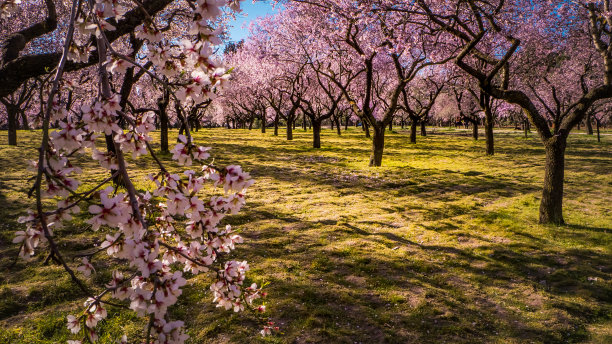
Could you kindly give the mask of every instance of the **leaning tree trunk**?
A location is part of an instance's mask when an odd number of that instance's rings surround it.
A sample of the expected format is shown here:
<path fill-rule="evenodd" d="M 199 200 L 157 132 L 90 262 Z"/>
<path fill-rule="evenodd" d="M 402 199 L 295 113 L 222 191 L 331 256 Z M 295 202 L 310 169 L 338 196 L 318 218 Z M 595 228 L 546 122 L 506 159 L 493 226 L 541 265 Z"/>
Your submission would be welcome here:
<path fill-rule="evenodd" d="M 321 132 L 321 122 L 319 119 L 318 121 L 311 118 L 311 123 L 313 130 L 313 148 L 320 148 L 321 146 L 320 134 Z"/>
<path fill-rule="evenodd" d="M 293 118 L 291 116 L 287 116 L 287 123 L 286 136 L 287 140 L 293 140 L 293 135 L 294 123 L 295 123 Z"/>
<path fill-rule="evenodd" d="M 427 136 L 425 121 L 423 119 L 420 123 L 420 132 L 421 136 Z"/>
<path fill-rule="evenodd" d="M 340 120 L 339 118 L 335 118 L 335 122 L 337 131 L 337 135 L 341 136 L 341 125 Z"/>
<path fill-rule="evenodd" d="M 8 144 L 13 146 L 17 146 L 17 127 L 18 121 L 17 117 L 18 115 L 18 108 L 12 105 L 6 105 L 7 114 L 8 120 Z"/>
<path fill-rule="evenodd" d="M 563 191 L 564 177 L 564 155 L 566 147 L 567 135 L 556 135 L 545 142 L 546 160 L 544 182 L 542 197 L 539 213 L 539 222 L 543 224 L 564 224 L 562 212 Z"/>
<path fill-rule="evenodd" d="M 384 138 L 386 126 L 384 124 L 372 125 L 373 131 L 372 150 L 370 159 L 369 166 L 381 166 L 382 162 L 382 158 L 384 149 Z"/>
<path fill-rule="evenodd" d="M 410 129 L 410 143 L 415 144 L 416 144 L 417 123 L 417 121 L 416 119 L 412 119 Z"/>

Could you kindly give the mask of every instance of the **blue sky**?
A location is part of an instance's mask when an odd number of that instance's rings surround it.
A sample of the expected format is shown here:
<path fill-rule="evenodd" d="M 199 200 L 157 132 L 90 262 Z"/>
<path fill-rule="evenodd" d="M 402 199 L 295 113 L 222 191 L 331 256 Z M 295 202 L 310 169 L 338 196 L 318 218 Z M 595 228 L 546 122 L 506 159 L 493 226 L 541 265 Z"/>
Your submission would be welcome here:
<path fill-rule="evenodd" d="M 272 2 L 264 2 L 258 1 L 254 3 L 250 0 L 246 0 L 241 3 L 241 7 L 244 13 L 236 16 L 236 20 L 230 22 L 231 27 L 229 33 L 232 41 L 238 41 L 247 37 L 249 24 L 257 18 L 276 12 L 272 7 Z"/>

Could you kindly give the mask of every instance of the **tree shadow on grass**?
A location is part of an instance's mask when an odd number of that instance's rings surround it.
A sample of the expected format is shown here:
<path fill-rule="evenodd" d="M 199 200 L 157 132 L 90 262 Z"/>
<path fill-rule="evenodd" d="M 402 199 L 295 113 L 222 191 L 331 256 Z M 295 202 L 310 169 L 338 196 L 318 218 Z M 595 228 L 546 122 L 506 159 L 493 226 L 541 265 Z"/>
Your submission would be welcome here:
<path fill-rule="evenodd" d="M 512 245 L 491 243 L 480 246 L 477 250 L 491 253 L 483 255 L 461 248 L 436 244 L 418 244 L 393 233 L 391 227 L 389 232 L 379 231 L 372 233 L 353 225 L 343 224 L 348 229 L 346 233 L 369 241 L 407 246 L 416 253 L 401 259 L 376 257 L 363 250 L 349 254 L 331 251 L 324 245 L 313 246 L 307 251 L 299 251 L 299 256 L 283 251 L 284 258 L 307 262 L 320 260 L 325 263 L 310 266 L 308 275 L 320 277 L 308 286 L 293 283 L 293 279 L 275 279 L 272 284 L 273 293 L 288 293 L 290 301 L 281 301 L 279 317 L 288 321 L 288 326 L 304 326 L 310 334 L 307 341 L 380 341 L 399 343 L 413 342 L 428 343 L 450 342 L 461 343 L 485 343 L 502 340 L 525 341 L 548 343 L 583 340 L 587 338 L 586 323 L 608 318 L 611 314 L 612 288 L 604 283 L 592 283 L 587 279 L 594 276 L 604 280 L 610 277 L 610 271 L 598 271 L 585 267 L 606 264 L 612 259 L 612 255 L 586 250 L 561 250 L 550 252 L 540 247 L 519 242 Z M 522 316 L 539 310 L 547 313 L 541 321 L 554 321 L 551 326 L 545 327 Z M 327 315 L 317 313 L 322 304 L 331 307 Z M 498 297 L 497 292 L 510 294 L 519 293 L 518 298 Z M 296 314 L 293 302 L 304 305 Z M 337 314 L 343 314 L 343 321 L 337 321 Z M 301 324 L 299 319 L 311 319 L 305 324 Z M 306 297 L 298 291 L 308 289 Z M 449 265 L 442 262 L 450 260 L 455 262 Z M 321 328 L 334 330 L 321 332 Z"/>

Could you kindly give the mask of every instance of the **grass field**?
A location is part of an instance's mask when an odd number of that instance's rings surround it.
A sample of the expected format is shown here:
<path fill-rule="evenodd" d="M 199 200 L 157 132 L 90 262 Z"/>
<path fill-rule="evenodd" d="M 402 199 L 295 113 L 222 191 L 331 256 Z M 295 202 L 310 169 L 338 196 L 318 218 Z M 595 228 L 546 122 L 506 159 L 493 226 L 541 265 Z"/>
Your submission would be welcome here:
<path fill-rule="evenodd" d="M 267 304 L 270 316 L 281 328 L 282 334 L 261 339 L 253 316 L 246 314 L 232 314 L 214 309 L 205 277 L 192 278 L 179 305 L 172 310 L 173 316 L 186 320 L 193 343 L 612 343 L 612 135 L 603 136 L 600 144 L 590 135 L 571 135 L 567 152 L 564 214 L 568 226 L 541 226 L 537 222 L 543 170 L 544 150 L 535 136 L 525 139 L 520 132 L 505 131 L 496 134 L 496 156 L 484 156 L 484 141 L 473 142 L 468 132 L 436 128 L 436 134 L 417 138 L 417 145 L 409 145 L 407 131 L 388 133 L 382 168 L 367 167 L 370 144 L 360 130 L 353 129 L 339 137 L 330 130 L 323 130 L 321 150 L 310 149 L 311 133 L 297 129 L 293 143 L 271 134 L 244 130 L 207 129 L 195 134 L 198 143 L 212 146 L 217 165 L 239 163 L 257 179 L 249 191 L 246 208 L 228 221 L 240 229 L 246 240 L 235 255 L 247 258 L 252 268 L 250 278 L 258 283 L 269 282 Z M 20 147 L 6 147 L 6 131 L 0 134 L 0 289 L 0 343 L 58 343 L 66 340 L 65 315 L 82 305 L 83 298 L 58 266 L 41 264 L 45 257 L 36 257 L 32 263 L 16 262 L 17 248 L 10 242 L 19 226 L 16 220 L 33 201 L 26 198 L 30 175 L 25 172 L 26 160 L 35 156 L 38 132 L 19 132 Z M 136 340 L 143 326 L 131 313 L 110 309 L 100 343 L 111 343 L 123 329 Z M 80 218 L 55 235 L 66 253 L 84 249 L 104 233 L 92 233 Z M 139 171 L 135 176 L 142 188 L 146 171 L 154 166 L 148 159 L 136 161 Z M 102 170 L 87 170 L 84 178 L 91 184 L 105 177 Z M 87 156 L 81 162 L 84 167 L 96 168 Z M 107 281 L 107 275 L 92 276 L 92 281 Z M 99 267 L 112 261 L 94 261 Z"/>

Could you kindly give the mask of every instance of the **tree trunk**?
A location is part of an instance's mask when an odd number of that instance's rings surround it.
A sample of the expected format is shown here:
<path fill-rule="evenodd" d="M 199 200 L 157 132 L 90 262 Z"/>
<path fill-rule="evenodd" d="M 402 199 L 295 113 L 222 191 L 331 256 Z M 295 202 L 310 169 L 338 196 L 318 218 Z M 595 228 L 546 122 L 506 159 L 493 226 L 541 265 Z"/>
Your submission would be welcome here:
<path fill-rule="evenodd" d="M 374 131 L 372 143 L 372 150 L 370 159 L 369 166 L 381 166 L 382 162 L 382 158 L 384 149 L 384 145 L 385 125 L 379 125 L 377 126 L 373 126 L 373 131 Z"/>
<path fill-rule="evenodd" d="M 349 122 L 349 118 L 347 116 L 345 119 L 345 126 L 344 130 L 347 131 L 348 129 Z"/>
<path fill-rule="evenodd" d="M 596 123 L 597 140 L 599 142 L 601 142 L 600 137 L 600 121 L 597 119 L 595 119 Z"/>
<path fill-rule="evenodd" d="M 474 140 L 478 140 L 478 123 L 477 121 L 473 121 L 472 124 L 472 128 L 473 130 L 472 135 Z"/>
<path fill-rule="evenodd" d="M 424 120 L 420 122 L 420 132 L 421 136 L 427 136 L 425 121 Z"/>
<path fill-rule="evenodd" d="M 339 117 L 336 117 L 335 120 L 336 127 L 337 131 L 337 135 L 341 136 L 341 125 Z"/>
<path fill-rule="evenodd" d="M 389 131 L 391 132 L 393 129 L 392 124 L 393 124 L 391 120 L 389 123 Z"/>
<path fill-rule="evenodd" d="M 157 99 L 157 110 L 159 126 L 160 134 L 160 148 L 162 152 L 167 153 L 169 152 L 168 143 L 168 126 L 169 122 L 168 115 L 168 104 L 170 101 L 170 94 L 168 91 L 164 91 L 164 95 Z"/>
<path fill-rule="evenodd" d="M 332 119 L 330 119 L 330 122 L 331 128 L 330 128 L 333 132 L 334 128 L 334 120 Z"/>
<path fill-rule="evenodd" d="M 276 114 L 274 120 L 274 136 L 278 136 L 278 124 L 279 118 L 278 114 Z"/>
<path fill-rule="evenodd" d="M 15 106 L 11 105 L 6 105 L 7 114 L 8 120 L 8 144 L 13 146 L 17 146 L 17 124 L 18 120 L 17 118 L 18 114 L 18 110 Z"/>
<path fill-rule="evenodd" d="M 410 129 L 410 143 L 415 144 L 416 144 L 417 123 L 416 119 L 412 119 Z"/>
<path fill-rule="evenodd" d="M 293 118 L 290 116 L 288 116 L 287 119 L 287 125 L 286 136 L 287 140 L 293 140 L 293 131 L 295 122 Z"/>
<path fill-rule="evenodd" d="M 261 117 L 261 133 L 265 134 L 266 132 L 266 120 L 264 116 L 265 116 L 265 115 Z"/>
<path fill-rule="evenodd" d="M 589 112 L 586 117 L 586 121 L 587 135 L 593 135 L 592 118 L 591 113 Z"/>
<path fill-rule="evenodd" d="M 494 120 L 492 111 L 490 107 L 490 101 L 488 97 L 487 97 L 484 105 L 485 119 L 484 123 L 485 129 L 486 151 L 486 155 L 494 155 L 494 138 L 493 134 Z"/>
<path fill-rule="evenodd" d="M 525 138 L 528 138 L 529 127 L 529 123 L 527 119 L 525 119 L 524 121 L 523 119 L 524 134 Z"/>
<path fill-rule="evenodd" d="M 401 129 L 404 129 L 405 123 L 403 118 L 401 118 L 400 121 Z"/>
<path fill-rule="evenodd" d="M 362 121 L 362 125 L 365 132 L 365 134 L 366 138 L 370 138 L 370 134 L 369 125 L 364 121 Z"/>
<path fill-rule="evenodd" d="M 253 125 L 254 121 L 254 118 L 250 120 L 249 123 L 248 130 L 252 130 Z"/>
<path fill-rule="evenodd" d="M 564 177 L 564 154 L 566 147 L 567 135 L 556 135 L 549 139 L 545 142 L 546 160 L 544 182 L 542 197 L 539 213 L 539 222 L 543 224 L 564 224 L 562 212 L 563 191 Z"/>
<path fill-rule="evenodd" d="M 311 119 L 311 123 L 313 130 L 313 148 L 320 148 L 321 146 L 320 136 L 321 128 L 321 121 L 316 121 Z"/>
<path fill-rule="evenodd" d="M 302 126 L 304 131 L 308 130 L 307 129 L 306 116 L 307 115 L 303 114 L 303 119 Z"/>
<path fill-rule="evenodd" d="M 26 111 L 20 111 L 22 122 L 22 129 L 27 130 L 29 130 L 30 129 L 26 113 L 24 112 Z"/>
<path fill-rule="evenodd" d="M 158 106 L 159 111 L 160 133 L 160 144 L 162 152 L 169 152 L 168 133 L 168 115 L 165 106 Z"/>

